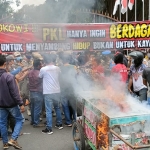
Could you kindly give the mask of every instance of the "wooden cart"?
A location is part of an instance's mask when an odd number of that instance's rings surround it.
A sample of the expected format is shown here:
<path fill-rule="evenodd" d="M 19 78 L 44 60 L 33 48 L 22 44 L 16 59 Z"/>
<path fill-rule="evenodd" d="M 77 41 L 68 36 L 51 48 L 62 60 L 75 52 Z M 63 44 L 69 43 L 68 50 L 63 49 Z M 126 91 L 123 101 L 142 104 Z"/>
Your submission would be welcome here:
<path fill-rule="evenodd" d="M 74 149 L 77 150 L 86 150 L 90 149 L 97 150 L 119 150 L 140 149 L 148 149 L 150 150 L 150 111 L 147 111 L 147 109 L 143 110 L 143 108 L 134 108 L 135 111 L 130 114 L 130 112 L 128 113 L 119 113 L 117 110 L 112 113 L 113 112 L 107 112 L 104 107 L 105 105 L 100 102 L 98 101 L 100 100 L 94 100 L 83 98 L 81 102 L 81 99 L 79 103 L 80 108 L 82 111 L 82 117 L 78 117 L 78 120 L 73 124 L 72 131 L 74 145 Z M 133 107 L 135 107 L 133 102 Z"/>

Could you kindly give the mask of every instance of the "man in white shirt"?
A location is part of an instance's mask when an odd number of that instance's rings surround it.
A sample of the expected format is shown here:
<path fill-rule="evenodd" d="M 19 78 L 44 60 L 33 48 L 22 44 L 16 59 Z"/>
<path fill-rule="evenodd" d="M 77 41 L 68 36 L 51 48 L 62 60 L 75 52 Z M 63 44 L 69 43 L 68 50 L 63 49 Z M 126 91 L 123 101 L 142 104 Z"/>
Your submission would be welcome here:
<path fill-rule="evenodd" d="M 147 87 L 148 86 L 144 85 L 142 76 L 144 68 L 146 67 L 142 64 L 143 60 L 144 57 L 142 53 L 138 51 L 134 51 L 130 53 L 129 56 L 130 56 L 134 59 L 134 63 L 130 68 L 130 74 L 129 72 L 130 77 L 129 82 L 128 89 L 130 93 L 134 92 L 138 97 L 139 95 L 139 99 L 142 103 L 142 101 L 146 101 L 147 99 Z M 133 92 L 131 89 L 132 83 L 133 85 Z"/>
<path fill-rule="evenodd" d="M 62 118 L 60 109 L 59 105 L 60 101 L 60 92 L 59 77 L 60 71 L 59 67 L 58 67 L 54 65 L 56 61 L 56 55 L 54 54 L 49 54 L 45 57 L 46 65 L 46 66 L 41 68 L 39 76 L 41 78 L 43 78 L 43 90 L 44 98 L 46 113 L 46 118 L 47 122 L 46 129 L 41 131 L 43 132 L 42 133 L 52 134 L 53 133 L 52 128 L 52 111 L 53 105 L 56 113 L 56 125 L 55 127 L 59 128 L 57 129 L 62 129 Z"/>

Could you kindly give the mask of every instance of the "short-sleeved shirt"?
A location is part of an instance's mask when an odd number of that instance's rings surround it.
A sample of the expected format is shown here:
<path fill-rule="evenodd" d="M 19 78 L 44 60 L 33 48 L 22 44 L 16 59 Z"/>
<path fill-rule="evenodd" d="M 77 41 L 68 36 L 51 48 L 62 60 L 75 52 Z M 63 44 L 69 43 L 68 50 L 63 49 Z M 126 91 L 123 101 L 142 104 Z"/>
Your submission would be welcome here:
<path fill-rule="evenodd" d="M 40 78 L 43 78 L 43 94 L 51 94 L 60 93 L 60 86 L 59 82 L 60 68 L 54 65 L 48 65 L 46 66 L 41 68 L 39 75 Z"/>
<path fill-rule="evenodd" d="M 36 70 L 34 69 L 30 71 L 28 75 L 29 81 L 29 90 L 33 92 L 43 92 L 42 81 L 41 77 L 40 79 L 39 76 L 39 70 Z"/>
<path fill-rule="evenodd" d="M 127 69 L 125 65 L 123 64 L 118 64 L 112 68 L 112 73 L 114 73 L 118 74 L 118 77 L 121 81 L 126 82 L 127 80 L 128 74 L 127 73 Z"/>
<path fill-rule="evenodd" d="M 143 71 L 145 68 L 145 67 L 142 63 L 142 65 L 138 67 L 138 68 L 137 70 L 133 64 L 130 68 L 130 75 L 132 75 L 133 83 L 133 88 L 135 92 L 137 92 L 144 88 L 146 88 L 148 87 L 144 85 L 143 82 L 143 78 L 142 77 Z"/>

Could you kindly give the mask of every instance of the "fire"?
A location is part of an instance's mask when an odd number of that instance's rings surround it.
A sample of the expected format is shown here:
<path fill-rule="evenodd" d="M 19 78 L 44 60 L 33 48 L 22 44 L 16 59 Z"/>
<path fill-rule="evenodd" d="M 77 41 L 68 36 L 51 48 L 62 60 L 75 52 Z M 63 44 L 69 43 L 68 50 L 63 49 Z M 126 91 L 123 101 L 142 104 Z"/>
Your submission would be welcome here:
<path fill-rule="evenodd" d="M 101 115 L 101 119 L 97 126 L 97 138 L 99 146 L 98 144 L 98 146 L 103 149 L 108 149 L 109 143 L 109 139 L 107 138 L 109 138 L 108 134 L 109 130 L 109 119 L 106 115 L 102 114 Z"/>
<path fill-rule="evenodd" d="M 129 106 L 125 100 L 126 98 L 125 93 L 120 91 L 121 90 L 116 91 L 116 90 L 112 88 L 114 87 L 109 86 L 107 86 L 105 90 L 101 92 L 102 94 L 101 93 L 101 98 L 111 100 L 112 101 L 119 106 L 120 109 L 125 112 L 129 109 Z"/>

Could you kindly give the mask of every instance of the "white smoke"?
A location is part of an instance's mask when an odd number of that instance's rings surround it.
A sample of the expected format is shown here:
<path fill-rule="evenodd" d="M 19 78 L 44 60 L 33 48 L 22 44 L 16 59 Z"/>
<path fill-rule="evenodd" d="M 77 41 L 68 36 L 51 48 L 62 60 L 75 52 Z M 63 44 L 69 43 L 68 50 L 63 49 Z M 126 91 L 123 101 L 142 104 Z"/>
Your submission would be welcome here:
<path fill-rule="evenodd" d="M 37 6 L 44 3 L 46 1 L 44 0 L 34 0 L 36 1 L 28 0 L 20 0 L 20 5 L 18 6 L 16 5 L 15 0 L 13 0 L 13 4 L 11 5 L 14 10 L 16 11 L 20 9 L 25 5 L 33 5 Z"/>
<path fill-rule="evenodd" d="M 21 0 L 21 4 L 22 6 L 25 5 L 36 5 L 36 6 L 44 3 L 46 1 L 44 0 L 34 0 L 36 1 L 30 0 Z"/>

